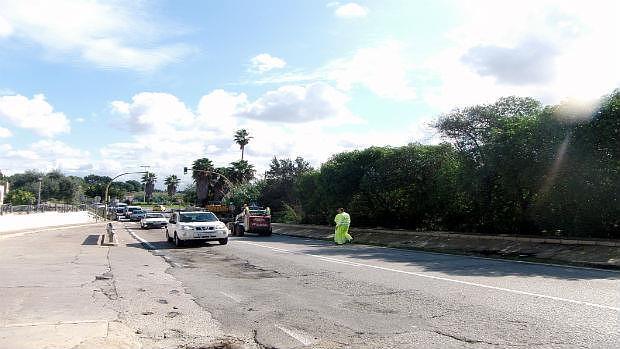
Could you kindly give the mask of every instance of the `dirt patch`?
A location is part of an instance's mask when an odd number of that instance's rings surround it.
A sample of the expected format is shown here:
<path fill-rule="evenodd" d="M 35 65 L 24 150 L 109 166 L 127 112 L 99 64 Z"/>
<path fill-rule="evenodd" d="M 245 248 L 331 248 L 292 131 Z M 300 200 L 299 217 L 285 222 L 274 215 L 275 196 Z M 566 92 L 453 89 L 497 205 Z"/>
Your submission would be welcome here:
<path fill-rule="evenodd" d="M 211 251 L 207 251 L 198 254 L 194 253 L 190 254 L 183 253 L 176 256 L 183 265 L 184 268 L 197 268 L 207 263 L 217 262 L 219 266 L 223 267 L 214 272 L 221 277 L 240 279 L 260 279 L 285 277 L 277 271 L 264 268 L 255 265 L 246 260 L 227 255 L 219 255 Z"/>

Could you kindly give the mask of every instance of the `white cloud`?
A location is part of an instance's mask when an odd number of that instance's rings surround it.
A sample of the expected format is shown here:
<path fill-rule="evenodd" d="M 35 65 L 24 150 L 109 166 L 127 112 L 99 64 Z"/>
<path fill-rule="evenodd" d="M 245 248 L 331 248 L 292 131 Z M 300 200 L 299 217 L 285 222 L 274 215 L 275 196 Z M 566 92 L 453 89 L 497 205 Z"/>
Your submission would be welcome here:
<path fill-rule="evenodd" d="M 554 62 L 558 49 L 554 43 L 534 38 L 529 38 L 518 43 L 513 47 L 504 47 L 492 45 L 488 46 L 477 46 L 470 49 L 467 52 L 462 58 L 463 62 L 468 65 L 477 73 L 482 76 L 491 76 L 495 78 L 498 83 L 519 85 L 526 84 L 546 83 L 553 79 L 555 71 Z"/>
<path fill-rule="evenodd" d="M 46 171 L 58 170 L 70 172 L 80 171 L 84 171 L 92 167 L 92 165 L 89 152 L 77 149 L 60 141 L 52 140 L 40 140 L 24 148 L 16 149 L 9 144 L 0 145 L 0 163 L 9 163 L 11 167 L 11 172 L 20 172 L 31 169 L 35 169 L 41 171 Z"/>
<path fill-rule="evenodd" d="M 395 41 L 388 41 L 380 45 L 359 50 L 350 58 L 333 61 L 325 68 L 328 78 L 336 82 L 338 87 L 347 91 L 356 85 L 364 86 L 380 97 L 402 100 L 414 99 L 416 94 L 410 80 L 410 73 L 414 69 L 405 56 L 403 43 Z"/>
<path fill-rule="evenodd" d="M 29 43 L 33 42 L 45 48 L 48 54 L 55 57 L 76 56 L 104 68 L 123 68 L 141 71 L 148 71 L 179 60 L 191 50 L 182 44 L 158 44 L 167 31 L 174 31 L 165 23 L 154 18 L 149 18 L 148 11 L 141 2 L 118 2 L 65 0 L 51 1 L 22 0 L 18 1 L 0 0 L 3 18 L 0 18 L 0 38 L 9 36 Z"/>
<path fill-rule="evenodd" d="M 10 24 L 7 20 L 0 16 L 0 38 L 5 37 L 6 37 L 12 34 L 13 30 L 12 26 Z"/>
<path fill-rule="evenodd" d="M 0 127 L 0 138 L 8 138 L 12 136 L 12 132 L 8 129 L 6 128 Z"/>
<path fill-rule="evenodd" d="M 337 17 L 346 18 L 359 18 L 367 16 L 369 10 L 365 7 L 353 2 L 351 2 L 346 4 L 340 5 L 335 9 L 334 13 Z"/>
<path fill-rule="evenodd" d="M 254 57 L 250 60 L 251 66 L 251 71 L 260 73 L 264 73 L 271 70 L 276 69 L 284 68 L 286 66 L 286 62 L 282 59 L 277 57 L 272 56 L 266 53 L 262 53 Z"/>
<path fill-rule="evenodd" d="M 411 100 L 416 98 L 416 92 L 412 82 L 412 77 L 415 67 L 407 55 L 405 45 L 401 42 L 394 40 L 388 40 L 377 45 L 360 49 L 350 56 L 330 61 L 324 66 L 312 71 L 302 71 L 288 72 L 264 77 L 250 82 L 256 84 L 273 84 L 321 81 L 333 82 L 338 88 L 344 91 L 348 91 L 356 87 L 363 87 L 383 98 L 398 100 Z"/>
<path fill-rule="evenodd" d="M 318 120 L 341 118 L 349 121 L 353 119 L 351 112 L 347 109 L 346 104 L 349 98 L 344 94 L 326 83 L 317 82 L 306 86 L 289 85 L 278 88 L 277 90 L 269 91 L 252 103 L 248 104 L 243 110 L 237 113 L 237 115 L 248 118 L 264 121 L 273 121 L 289 123 L 300 123 Z"/>
<path fill-rule="evenodd" d="M 219 89 L 211 92 L 200 99 L 198 106 L 198 122 L 207 127 L 220 133 L 224 133 L 231 136 L 236 128 L 238 123 L 238 119 L 236 114 L 241 106 L 247 105 L 248 101 L 246 95 L 242 93 L 238 94 Z"/>
<path fill-rule="evenodd" d="M 16 94 L 13 90 L 6 88 L 0 88 L 0 96 L 8 95 L 12 95 Z"/>
<path fill-rule="evenodd" d="M 70 129 L 69 119 L 62 112 L 54 112 L 53 107 L 45 99 L 44 94 L 37 94 L 31 99 L 21 95 L 4 96 L 0 96 L 0 120 L 4 119 L 10 123 L 18 127 L 30 130 L 41 136 L 52 137 L 61 133 L 68 133 Z"/>
<path fill-rule="evenodd" d="M 164 133 L 171 129 L 178 129 L 191 127 L 194 121 L 195 117 L 191 111 L 176 96 L 166 93 L 143 92 L 133 96 L 131 102 L 117 101 L 112 101 L 111 106 L 113 111 L 121 116 L 124 121 L 123 127 L 128 127 L 131 132 L 141 134 L 155 132 L 160 132 Z"/>
<path fill-rule="evenodd" d="M 512 95 L 534 96 L 546 103 L 557 103 L 565 98 L 576 97 L 583 99 L 596 98 L 620 86 L 620 48 L 608 43 L 617 41 L 617 31 L 611 30 L 610 23 L 615 23 L 620 4 L 616 1 L 599 1 L 596 6 L 586 2 L 549 0 L 514 3 L 491 1 L 479 1 L 476 6 L 464 5 L 459 8 L 464 22 L 448 34 L 454 45 L 427 60 L 425 67 L 434 72 L 439 82 L 435 88 L 425 90 L 427 101 L 444 110 L 458 106 L 490 102 L 501 96 Z"/>
<path fill-rule="evenodd" d="M 86 120 L 84 118 L 78 117 L 80 118 L 76 118 L 75 121 L 79 123 L 84 123 Z"/>

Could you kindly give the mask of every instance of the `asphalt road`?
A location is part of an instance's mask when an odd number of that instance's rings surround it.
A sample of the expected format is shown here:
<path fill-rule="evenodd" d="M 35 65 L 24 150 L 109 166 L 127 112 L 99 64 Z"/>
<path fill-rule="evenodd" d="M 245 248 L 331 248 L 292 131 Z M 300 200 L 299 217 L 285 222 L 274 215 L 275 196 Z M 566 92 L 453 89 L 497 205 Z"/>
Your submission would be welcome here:
<path fill-rule="evenodd" d="M 228 245 L 221 246 L 216 243 L 176 248 L 165 241 L 163 230 L 139 230 L 134 223 L 122 223 L 149 244 L 144 244 L 170 263 L 169 271 L 221 325 L 224 332 L 266 348 L 310 347 L 315 348 L 429 348 L 539 347 L 544 348 L 620 348 L 620 273 L 612 271 L 545 265 L 392 249 L 360 245 L 335 246 L 326 242 L 284 236 L 231 238 Z M 143 248 L 143 244 L 136 243 L 136 248 Z"/>

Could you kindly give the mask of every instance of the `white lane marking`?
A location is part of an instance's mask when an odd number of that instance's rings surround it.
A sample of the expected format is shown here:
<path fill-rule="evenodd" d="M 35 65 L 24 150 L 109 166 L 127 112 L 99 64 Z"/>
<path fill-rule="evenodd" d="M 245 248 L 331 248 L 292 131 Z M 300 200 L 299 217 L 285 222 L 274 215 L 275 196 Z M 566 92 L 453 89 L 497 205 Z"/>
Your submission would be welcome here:
<path fill-rule="evenodd" d="M 223 292 L 219 292 L 223 295 L 228 298 L 229 298 L 238 303 L 240 303 L 242 300 L 236 296 Z"/>
<path fill-rule="evenodd" d="M 110 320 L 80 320 L 76 321 L 67 321 L 45 322 L 22 323 L 13 324 L 9 324 L 2 327 L 4 328 L 27 327 L 34 326 L 57 325 L 72 324 L 76 324 L 99 323 L 106 323 Z"/>
<path fill-rule="evenodd" d="M 300 331 L 287 328 L 277 324 L 276 323 L 275 327 L 279 329 L 305 346 L 309 345 L 315 342 L 314 338 Z"/>
<path fill-rule="evenodd" d="M 161 252 L 155 247 L 155 246 L 144 239 L 136 233 L 131 230 L 126 226 L 124 226 L 124 227 L 130 235 L 141 243 L 147 246 L 149 250 L 155 253 Z M 171 258 L 169 256 L 163 255 L 163 259 L 167 261 L 172 267 L 179 268 L 186 267 L 189 265 L 184 264 L 180 264 L 176 262 Z"/>
<path fill-rule="evenodd" d="M 34 230 L 32 231 L 27 231 L 23 232 L 0 235 L 0 240 L 5 239 L 22 236 L 29 234 L 41 232 L 52 231 L 56 230 L 69 229 L 83 227 L 96 225 L 105 223 L 97 222 L 96 223 L 92 223 L 75 225 L 67 225 L 51 228 Z"/>
<path fill-rule="evenodd" d="M 157 251 L 156 247 L 141 237 L 136 233 L 135 233 L 126 226 L 124 226 L 128 233 L 137 240 L 143 244 L 147 245 L 148 246 L 150 250 Z"/>
<path fill-rule="evenodd" d="M 460 280 L 437 276 L 429 275 L 413 272 L 390 268 L 355 262 L 301 252 L 297 252 L 246 241 L 238 241 L 239 243 L 243 243 L 261 247 L 284 253 L 306 255 L 330 262 L 340 264 L 359 267 L 364 267 L 416 276 L 426 278 L 450 282 L 472 286 L 495 290 L 547 299 L 594 307 L 604 309 L 616 311 L 620 311 L 620 307 L 616 307 L 605 305 L 570 299 L 535 293 L 511 289 L 493 286 Z"/>

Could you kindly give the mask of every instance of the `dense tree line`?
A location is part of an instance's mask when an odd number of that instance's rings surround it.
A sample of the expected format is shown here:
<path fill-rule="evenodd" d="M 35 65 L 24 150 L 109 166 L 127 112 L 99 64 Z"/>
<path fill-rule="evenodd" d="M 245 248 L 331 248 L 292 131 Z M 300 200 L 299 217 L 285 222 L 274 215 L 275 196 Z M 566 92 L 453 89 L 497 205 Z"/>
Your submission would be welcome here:
<path fill-rule="evenodd" d="M 7 202 L 14 202 L 14 204 L 30 204 L 35 203 L 39 188 L 39 178 L 41 182 L 41 197 L 42 201 L 53 201 L 67 203 L 78 201 L 83 194 L 83 178 L 72 176 L 66 176 L 58 171 L 53 171 L 45 174 L 37 171 L 32 170 L 6 177 L 11 186 L 9 194 L 7 197 Z"/>
<path fill-rule="evenodd" d="M 330 223 L 336 207 L 345 206 L 352 215 L 356 225 L 424 229 L 458 230 L 491 233 L 509 233 L 606 237 L 620 238 L 620 92 L 615 91 L 593 110 L 568 103 L 546 107 L 531 98 L 503 98 L 492 104 L 457 109 L 440 117 L 436 127 L 450 143 L 431 145 L 410 144 L 402 147 L 376 147 L 334 155 L 317 170 L 283 171 L 279 161 L 274 160 L 267 174 L 275 174 L 258 183 L 261 190 L 260 200 L 280 210 L 294 209 L 302 222 L 320 224 Z"/>
<path fill-rule="evenodd" d="M 19 173 L 3 178 L 9 181 L 10 185 L 10 191 L 5 202 L 16 205 L 21 204 L 35 204 L 38 193 L 39 185 L 39 179 L 41 179 L 41 202 L 81 203 L 89 200 L 87 199 L 103 198 L 105 193 L 105 188 L 111 179 L 109 176 L 88 175 L 84 177 L 70 176 L 66 176 L 58 171 L 53 171 L 46 173 L 30 170 L 23 173 Z M 123 199 L 125 195 L 143 190 L 143 185 L 139 182 L 135 180 L 130 180 L 125 182 L 113 182 L 110 187 L 109 193 L 111 198 Z"/>

